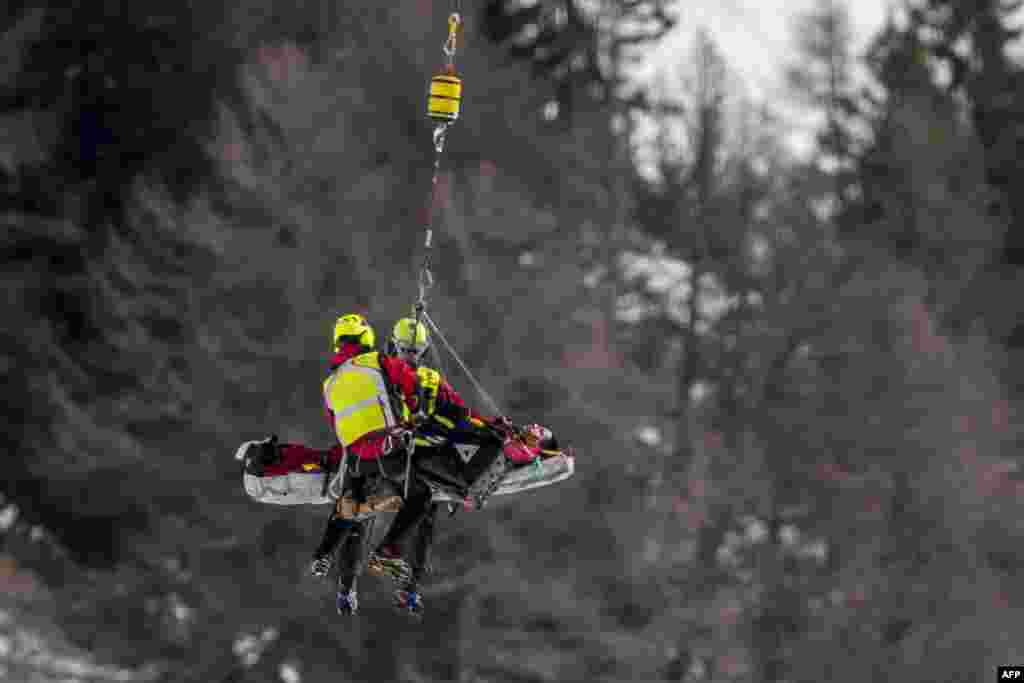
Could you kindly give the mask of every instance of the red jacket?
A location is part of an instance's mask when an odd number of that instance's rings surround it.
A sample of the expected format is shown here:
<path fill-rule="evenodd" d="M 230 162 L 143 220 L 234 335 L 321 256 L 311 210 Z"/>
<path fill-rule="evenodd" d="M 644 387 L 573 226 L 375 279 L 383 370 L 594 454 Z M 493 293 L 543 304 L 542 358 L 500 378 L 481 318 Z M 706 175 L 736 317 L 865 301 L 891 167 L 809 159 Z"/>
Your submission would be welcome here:
<path fill-rule="evenodd" d="M 402 398 L 411 410 L 416 411 L 418 379 L 415 368 L 399 358 L 381 353 L 379 357 L 380 364 L 389 384 Z M 456 423 L 477 416 L 465 407 L 463 400 L 447 382 L 442 382 L 438 391 L 436 413 Z M 370 434 L 359 439 L 348 447 L 349 452 L 356 454 L 363 460 L 375 460 L 384 454 L 386 435 Z M 333 356 L 330 366 L 332 372 L 339 366 L 354 357 L 365 352 L 365 348 L 355 344 L 345 344 L 340 351 Z M 325 402 L 325 407 L 333 430 L 335 421 L 333 413 Z M 340 457 L 340 446 L 332 449 L 331 460 Z"/>

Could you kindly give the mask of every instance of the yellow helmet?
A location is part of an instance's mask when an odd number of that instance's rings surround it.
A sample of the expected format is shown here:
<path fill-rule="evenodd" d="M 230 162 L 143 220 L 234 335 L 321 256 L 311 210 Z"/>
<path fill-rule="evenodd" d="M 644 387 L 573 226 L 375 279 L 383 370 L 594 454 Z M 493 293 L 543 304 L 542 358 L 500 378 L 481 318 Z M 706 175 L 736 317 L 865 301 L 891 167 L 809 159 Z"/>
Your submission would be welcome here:
<path fill-rule="evenodd" d="M 419 323 L 413 318 L 400 318 L 394 325 L 390 341 L 393 353 L 412 354 L 417 358 L 421 357 L 429 347 L 429 337 L 427 328 L 423 323 Z"/>
<path fill-rule="evenodd" d="M 333 345 L 336 351 L 341 341 L 351 341 L 370 349 L 374 348 L 376 337 L 373 329 L 364 317 L 358 314 L 347 314 L 338 318 L 334 326 L 333 339 Z"/>

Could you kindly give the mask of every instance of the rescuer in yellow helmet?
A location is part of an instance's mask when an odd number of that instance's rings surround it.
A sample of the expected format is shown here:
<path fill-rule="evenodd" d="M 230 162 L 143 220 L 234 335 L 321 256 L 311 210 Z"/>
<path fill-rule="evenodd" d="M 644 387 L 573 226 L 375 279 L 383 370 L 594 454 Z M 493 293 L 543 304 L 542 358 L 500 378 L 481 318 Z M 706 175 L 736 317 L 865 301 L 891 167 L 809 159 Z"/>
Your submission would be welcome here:
<path fill-rule="evenodd" d="M 388 353 L 400 357 L 411 365 L 418 366 L 422 363 L 430 347 L 429 335 L 426 326 L 421 322 L 417 322 L 414 318 L 406 317 L 398 320 L 393 327 L 391 336 L 388 341 Z"/>
<path fill-rule="evenodd" d="M 388 505 L 389 495 L 369 496 L 385 482 L 376 474 L 404 472 L 406 452 L 395 435 L 416 412 L 449 427 L 469 419 L 471 415 L 458 395 L 434 369 L 413 365 L 409 360 L 419 360 L 429 346 L 426 327 L 408 318 L 396 322 L 390 342 L 394 354 L 374 352 L 376 337 L 370 324 L 359 313 L 340 316 L 335 324 L 332 337 L 335 354 L 329 375 L 323 385 L 325 403 L 335 432 L 349 459 L 348 470 L 352 485 L 352 499 L 341 498 L 314 559 L 313 573 L 323 576 L 329 571 L 333 549 L 344 533 L 344 545 L 340 554 L 338 597 L 339 613 L 348 614 L 356 610 L 355 585 L 366 535 L 365 523 L 354 520 L 353 510 L 368 504 L 371 510 Z M 386 536 L 371 556 L 371 564 L 400 582 L 400 599 L 405 599 L 409 610 L 415 612 L 421 607 L 413 585 L 408 585 L 414 578 L 408 564 L 402 559 L 395 542 L 422 520 L 429 506 L 430 492 L 425 485 L 410 481 L 408 498 L 399 510 Z M 363 474 L 360 464 L 374 462 Z"/>

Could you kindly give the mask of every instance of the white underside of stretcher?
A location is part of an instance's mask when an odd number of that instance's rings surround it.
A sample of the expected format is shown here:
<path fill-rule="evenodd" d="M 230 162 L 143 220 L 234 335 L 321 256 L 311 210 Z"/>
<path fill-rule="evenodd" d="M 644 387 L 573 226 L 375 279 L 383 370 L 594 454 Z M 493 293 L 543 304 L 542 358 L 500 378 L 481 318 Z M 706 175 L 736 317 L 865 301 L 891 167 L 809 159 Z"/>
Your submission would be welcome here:
<path fill-rule="evenodd" d="M 323 472 L 303 472 L 269 477 L 259 477 L 243 472 L 243 481 L 246 492 L 251 498 L 263 503 L 281 505 L 311 505 L 330 504 L 335 501 L 327 496 L 322 495 L 323 490 L 324 476 Z"/>
<path fill-rule="evenodd" d="M 575 459 L 571 456 L 564 454 L 542 460 L 540 464 L 525 466 L 512 471 L 504 477 L 492 495 L 510 495 L 548 486 L 561 482 L 569 478 L 574 474 L 575 466 Z M 448 502 L 461 503 L 463 498 L 444 492 L 436 491 L 432 497 L 432 502 Z"/>

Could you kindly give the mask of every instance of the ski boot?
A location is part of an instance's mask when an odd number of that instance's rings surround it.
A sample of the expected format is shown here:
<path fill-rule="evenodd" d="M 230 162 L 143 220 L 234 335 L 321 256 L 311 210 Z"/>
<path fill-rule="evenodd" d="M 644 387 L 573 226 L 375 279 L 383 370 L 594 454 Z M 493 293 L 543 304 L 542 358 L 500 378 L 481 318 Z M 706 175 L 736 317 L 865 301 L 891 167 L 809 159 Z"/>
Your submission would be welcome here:
<path fill-rule="evenodd" d="M 271 435 L 265 439 L 256 441 L 251 441 L 243 443 L 236 452 L 235 459 L 242 462 L 244 471 L 248 474 L 256 476 L 263 476 L 265 467 L 277 463 L 280 458 L 280 452 L 277 435 Z"/>
<path fill-rule="evenodd" d="M 356 590 L 352 589 L 348 590 L 340 587 L 336 599 L 336 609 L 339 615 L 344 616 L 352 616 L 358 613 L 358 602 Z"/>
<path fill-rule="evenodd" d="M 482 510 L 490 496 L 496 491 L 505 475 L 512 467 L 511 460 L 502 452 L 477 478 L 471 485 L 464 499 L 463 506 L 465 510 Z"/>
<path fill-rule="evenodd" d="M 366 572 L 374 576 L 391 578 L 395 583 L 404 584 L 412 579 L 412 570 L 409 564 L 402 558 L 399 549 L 392 545 L 386 545 L 372 552 L 367 560 Z"/>
<path fill-rule="evenodd" d="M 316 578 L 323 578 L 327 577 L 333 565 L 333 561 L 330 555 L 325 555 L 314 559 L 311 565 L 310 570 L 311 575 Z"/>
<path fill-rule="evenodd" d="M 414 584 L 410 584 L 402 588 L 395 591 L 393 595 L 393 605 L 399 611 L 417 620 L 422 618 L 424 609 L 421 595 Z"/>

